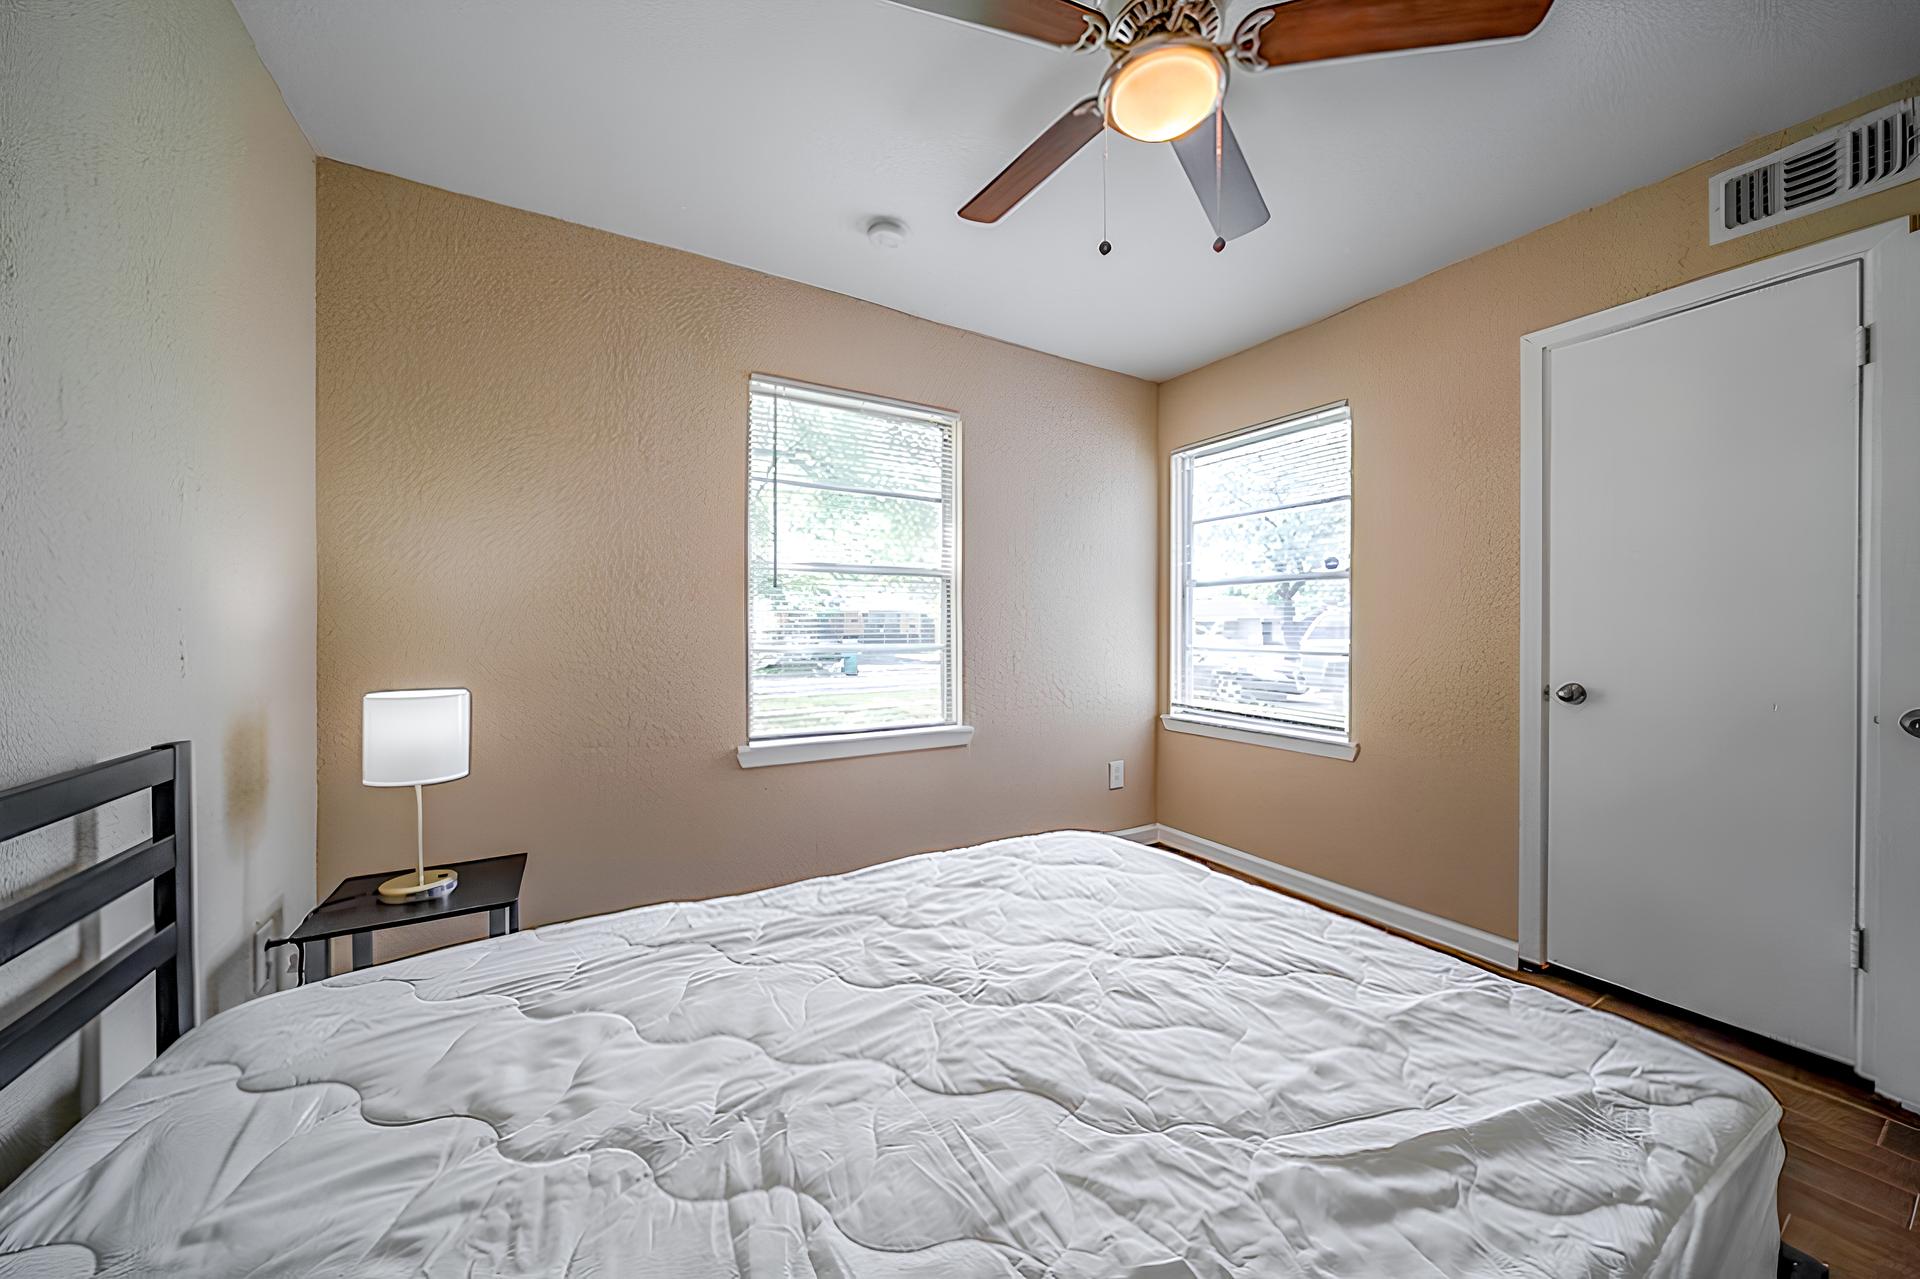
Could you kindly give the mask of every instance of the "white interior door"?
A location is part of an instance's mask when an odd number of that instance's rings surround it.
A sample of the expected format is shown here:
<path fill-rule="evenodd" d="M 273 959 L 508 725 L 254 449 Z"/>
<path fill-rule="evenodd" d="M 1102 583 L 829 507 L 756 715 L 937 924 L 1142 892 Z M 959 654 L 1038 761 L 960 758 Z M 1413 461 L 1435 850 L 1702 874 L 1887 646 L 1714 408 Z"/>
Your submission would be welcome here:
<path fill-rule="evenodd" d="M 1546 684 L 1546 913 L 1549 961 L 1841 1060 L 1855 1058 L 1852 946 L 1858 809 L 1860 434 L 1858 334 L 1862 311 L 1862 266 L 1853 261 L 1550 351 L 1546 371 Z"/>
<path fill-rule="evenodd" d="M 1869 794 L 1869 858 L 1863 903 L 1866 937 L 1866 1061 L 1862 1067 L 1882 1091 L 1920 1109 L 1920 730 L 1915 713 L 1920 711 L 1920 504 L 1913 491 L 1920 469 L 1920 232 L 1892 236 L 1877 250 L 1873 310 L 1875 352 L 1867 383 L 1878 395 L 1873 522 L 1875 573 L 1870 591 L 1870 632 L 1878 636 L 1879 669 L 1868 687 L 1872 718 L 1866 729 Z"/>

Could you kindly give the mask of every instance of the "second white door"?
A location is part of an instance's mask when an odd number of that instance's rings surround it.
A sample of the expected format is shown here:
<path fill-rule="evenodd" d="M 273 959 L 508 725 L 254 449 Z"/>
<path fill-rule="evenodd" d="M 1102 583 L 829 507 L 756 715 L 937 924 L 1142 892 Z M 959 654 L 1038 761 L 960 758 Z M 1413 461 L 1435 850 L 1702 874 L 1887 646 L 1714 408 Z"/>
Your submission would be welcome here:
<path fill-rule="evenodd" d="M 1547 367 L 1546 950 L 1549 961 L 1843 1061 L 1855 1057 L 1852 943 L 1857 845 L 1860 429 L 1858 336 L 1863 272 L 1855 261 L 1550 351 Z"/>

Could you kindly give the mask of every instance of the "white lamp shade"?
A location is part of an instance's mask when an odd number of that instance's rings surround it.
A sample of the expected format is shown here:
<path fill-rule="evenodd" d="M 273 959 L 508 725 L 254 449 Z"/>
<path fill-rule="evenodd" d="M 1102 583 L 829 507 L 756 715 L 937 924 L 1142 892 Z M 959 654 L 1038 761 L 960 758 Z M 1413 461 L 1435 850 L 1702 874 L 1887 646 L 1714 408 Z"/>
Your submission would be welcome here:
<path fill-rule="evenodd" d="M 373 787 L 397 787 L 441 783 L 465 777 L 469 773 L 470 693 L 465 689 L 436 689 L 370 692 L 363 699 L 363 784 Z"/>

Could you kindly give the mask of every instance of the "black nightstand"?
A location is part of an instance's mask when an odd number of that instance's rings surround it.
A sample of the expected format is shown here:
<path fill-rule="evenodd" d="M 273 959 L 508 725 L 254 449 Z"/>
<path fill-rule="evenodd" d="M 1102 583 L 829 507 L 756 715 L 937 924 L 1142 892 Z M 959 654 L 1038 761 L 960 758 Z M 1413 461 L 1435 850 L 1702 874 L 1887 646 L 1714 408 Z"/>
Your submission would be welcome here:
<path fill-rule="evenodd" d="M 353 877 L 342 882 L 302 922 L 287 941 L 301 947 L 303 985 L 330 976 L 330 940 L 346 934 L 352 937 L 352 970 L 367 967 L 372 963 L 372 934 L 379 930 L 488 911 L 490 937 L 519 930 L 519 899 L 527 854 L 514 854 L 462 862 L 437 862 L 458 872 L 458 886 L 441 897 L 401 904 L 384 903 L 377 895 L 378 886 L 401 871 L 386 871 Z"/>

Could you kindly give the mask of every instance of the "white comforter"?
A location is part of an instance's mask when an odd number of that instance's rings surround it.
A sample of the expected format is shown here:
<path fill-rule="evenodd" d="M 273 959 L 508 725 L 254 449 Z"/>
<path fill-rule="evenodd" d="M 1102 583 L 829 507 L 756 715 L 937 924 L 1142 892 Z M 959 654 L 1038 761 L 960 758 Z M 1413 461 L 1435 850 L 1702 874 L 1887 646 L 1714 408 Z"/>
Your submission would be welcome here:
<path fill-rule="evenodd" d="M 574 1276 L 1147 1279 L 1231 1276 L 1544 1276 L 1769 1274 L 1776 1106 L 1750 1079 L 1649 1032 L 1177 858 L 1106 836 L 1064 832 L 924 856 L 738 898 L 642 909 L 424 955 L 244 1005 L 200 1027 L 88 1118 L 0 1199 L 0 1272 L 88 1275 Z M 1714 1193 L 1743 1160 L 1765 1201 L 1707 1222 Z"/>

